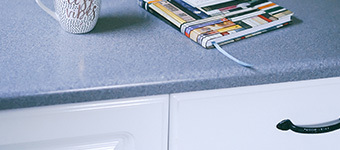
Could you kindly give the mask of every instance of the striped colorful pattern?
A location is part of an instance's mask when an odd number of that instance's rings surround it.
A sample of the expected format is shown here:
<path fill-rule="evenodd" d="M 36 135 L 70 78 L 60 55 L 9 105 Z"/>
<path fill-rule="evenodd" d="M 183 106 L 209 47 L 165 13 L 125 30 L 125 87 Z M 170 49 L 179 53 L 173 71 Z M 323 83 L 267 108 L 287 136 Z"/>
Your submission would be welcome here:
<path fill-rule="evenodd" d="M 251 37 L 283 26 L 289 24 L 293 12 L 268 0 L 236 0 L 210 6 L 207 6 L 200 8 L 188 7 L 188 4 L 180 0 L 176 0 L 175 2 L 163 0 L 140 0 L 140 5 L 144 8 L 149 8 L 151 9 L 175 25 L 181 32 L 194 41 L 209 49 L 212 45 L 211 42 L 214 41 L 220 44 L 228 43 Z M 206 13 L 203 16 L 210 16 L 200 18 L 197 15 L 193 16 L 194 13 Z M 193 12 L 193 10 L 200 10 L 196 12 Z"/>

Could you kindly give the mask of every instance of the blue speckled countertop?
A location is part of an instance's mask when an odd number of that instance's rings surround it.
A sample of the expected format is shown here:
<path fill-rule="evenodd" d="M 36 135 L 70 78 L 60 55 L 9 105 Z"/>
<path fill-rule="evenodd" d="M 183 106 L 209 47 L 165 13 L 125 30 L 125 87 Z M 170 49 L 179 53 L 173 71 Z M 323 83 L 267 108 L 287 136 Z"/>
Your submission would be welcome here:
<path fill-rule="evenodd" d="M 88 34 L 76 35 L 64 32 L 56 21 L 37 6 L 34 0 L 3 0 L 0 9 L 0 110 L 100 100 L 173 93 L 273 83 L 340 76 L 340 16 L 340 0 L 272 0 L 296 13 L 293 18 L 294 23 L 287 27 L 251 38 L 227 45 L 221 47 L 243 60 L 255 65 L 255 69 L 247 69 L 236 64 L 215 50 L 208 50 L 195 43 L 168 25 L 137 6 L 136 0 L 102 0 L 102 7 L 99 20 L 94 30 Z M 52 8 L 52 0 L 43 0 L 48 6 Z"/>

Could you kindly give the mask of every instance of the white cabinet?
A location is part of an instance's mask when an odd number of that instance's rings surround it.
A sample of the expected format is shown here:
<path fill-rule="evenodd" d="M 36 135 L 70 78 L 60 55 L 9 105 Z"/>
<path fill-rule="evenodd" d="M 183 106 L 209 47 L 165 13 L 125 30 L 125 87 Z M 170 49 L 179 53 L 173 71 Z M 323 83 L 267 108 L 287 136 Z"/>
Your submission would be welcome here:
<path fill-rule="evenodd" d="M 168 141 L 168 104 L 169 96 L 167 95 L 147 97 L 112 100 L 104 101 L 70 104 L 13 110 L 0 111 L 0 150 L 98 150 L 166 150 Z"/>
<path fill-rule="evenodd" d="M 340 115 L 340 78 L 333 78 L 331 79 L 326 79 L 295 82 L 266 85 L 243 87 L 218 90 L 194 92 L 171 95 L 170 100 L 170 148 L 169 150 L 249 150 L 253 149 L 262 150 L 321 150 L 340 149 L 340 131 L 335 131 L 323 134 L 301 134 L 290 131 L 282 131 L 277 129 L 276 126 L 282 119 L 290 119 L 296 124 L 316 124 L 338 119 Z"/>
<path fill-rule="evenodd" d="M 340 149 L 340 131 L 335 131 L 323 134 L 302 134 L 291 131 L 282 131 L 276 128 L 277 124 L 284 119 L 290 119 L 296 124 L 316 124 L 338 119 L 340 115 L 340 78 L 325 79 L 295 82 L 204 91 L 175 94 L 170 94 L 170 106 L 169 102 L 169 95 L 133 98 L 91 102 L 9 110 L 0 111 L 0 150 L 135 150 L 247 150 L 251 149 L 270 150 L 297 150 L 306 149 L 310 150 L 331 149 Z"/>

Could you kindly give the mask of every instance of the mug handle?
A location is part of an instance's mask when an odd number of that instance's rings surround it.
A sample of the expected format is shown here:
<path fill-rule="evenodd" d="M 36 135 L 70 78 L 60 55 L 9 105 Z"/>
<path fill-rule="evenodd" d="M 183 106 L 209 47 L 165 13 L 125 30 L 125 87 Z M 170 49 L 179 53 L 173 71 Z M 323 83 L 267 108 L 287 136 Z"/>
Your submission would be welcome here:
<path fill-rule="evenodd" d="M 50 15 L 56 20 L 59 21 L 59 20 L 57 16 L 54 11 L 53 11 L 45 6 L 40 0 L 36 0 L 36 2 L 39 6 L 40 7 L 46 12 Z"/>

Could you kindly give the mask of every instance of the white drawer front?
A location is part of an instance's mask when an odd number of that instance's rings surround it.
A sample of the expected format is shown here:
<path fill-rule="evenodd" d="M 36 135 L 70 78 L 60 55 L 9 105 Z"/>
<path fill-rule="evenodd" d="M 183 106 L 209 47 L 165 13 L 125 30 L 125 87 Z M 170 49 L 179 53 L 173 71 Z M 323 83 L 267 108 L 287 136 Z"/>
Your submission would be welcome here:
<path fill-rule="evenodd" d="M 336 131 L 324 134 L 301 134 L 290 131 L 281 131 L 276 128 L 277 124 L 284 119 L 290 119 L 296 124 L 313 124 L 325 122 L 338 119 L 340 115 L 340 78 L 328 79 L 267 85 L 198 92 L 175 94 L 171 96 L 170 101 L 171 114 L 170 121 L 170 150 L 186 150 L 190 149 L 197 150 L 249 150 L 253 149 L 264 150 L 300 150 L 304 149 L 313 150 L 340 149 L 340 131 Z"/>
<path fill-rule="evenodd" d="M 0 111 L 0 150 L 19 150 L 23 149 L 32 150 L 122 150 L 166 150 L 168 138 L 168 95 L 160 96 L 124 99 L 95 102 L 61 105 L 14 110 Z"/>

